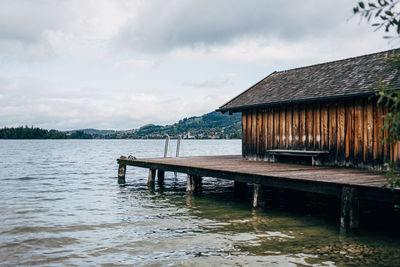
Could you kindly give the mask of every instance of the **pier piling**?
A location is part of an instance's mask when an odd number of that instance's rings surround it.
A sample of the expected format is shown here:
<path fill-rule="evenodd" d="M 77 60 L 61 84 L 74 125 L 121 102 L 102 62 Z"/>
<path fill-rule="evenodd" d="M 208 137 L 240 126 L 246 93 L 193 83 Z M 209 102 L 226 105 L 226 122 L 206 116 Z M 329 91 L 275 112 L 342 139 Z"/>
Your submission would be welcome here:
<path fill-rule="evenodd" d="M 120 164 L 118 170 L 118 184 L 125 184 L 126 167 L 126 165 L 124 164 Z"/>
<path fill-rule="evenodd" d="M 156 170 L 157 169 L 149 169 L 148 180 L 148 186 L 154 187 L 155 182 Z"/>
<path fill-rule="evenodd" d="M 357 189 L 349 186 L 345 186 L 342 188 L 341 201 L 340 233 L 351 234 L 355 232 L 359 225 L 359 202 Z"/>
<path fill-rule="evenodd" d="M 157 178 L 158 184 L 159 186 L 163 186 L 164 184 L 165 175 L 165 171 L 161 170 L 157 170 Z"/>
<path fill-rule="evenodd" d="M 259 184 L 254 184 L 253 202 L 252 204 L 253 208 L 256 208 L 263 207 L 265 203 L 264 204 L 263 193 L 263 186 Z"/>
<path fill-rule="evenodd" d="M 187 174 L 187 180 L 186 187 L 186 191 L 190 193 L 193 192 L 197 192 L 201 190 L 202 184 L 202 180 L 201 176 L 189 174 Z"/>

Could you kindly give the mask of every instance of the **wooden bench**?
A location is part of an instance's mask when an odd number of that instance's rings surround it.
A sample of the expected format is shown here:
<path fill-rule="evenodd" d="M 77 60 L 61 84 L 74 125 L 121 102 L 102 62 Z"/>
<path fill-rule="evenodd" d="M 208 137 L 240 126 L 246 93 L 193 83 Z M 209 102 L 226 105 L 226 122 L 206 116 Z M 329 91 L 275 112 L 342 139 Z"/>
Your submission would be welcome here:
<path fill-rule="evenodd" d="M 327 151 L 320 151 L 300 150 L 293 150 L 277 149 L 273 149 L 271 150 L 267 150 L 267 152 L 268 152 L 274 156 L 294 156 L 307 157 L 311 157 L 312 159 L 312 164 L 313 166 L 317 166 L 321 165 L 321 161 L 320 161 L 319 157 L 324 155 L 328 155 L 330 153 Z M 275 161 L 275 158 L 272 160 Z"/>

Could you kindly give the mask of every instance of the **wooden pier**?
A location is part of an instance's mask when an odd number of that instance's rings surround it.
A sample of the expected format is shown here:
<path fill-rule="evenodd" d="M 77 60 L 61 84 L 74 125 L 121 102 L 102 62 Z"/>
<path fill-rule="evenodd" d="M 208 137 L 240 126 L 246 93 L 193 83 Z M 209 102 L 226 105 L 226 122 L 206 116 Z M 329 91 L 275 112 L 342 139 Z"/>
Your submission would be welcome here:
<path fill-rule="evenodd" d="M 382 188 L 387 183 L 382 173 L 368 170 L 321 167 L 279 163 L 271 163 L 245 160 L 239 155 L 232 156 L 209 156 L 197 157 L 163 158 L 129 159 L 122 157 L 117 160 L 119 165 L 118 178 L 119 183 L 125 183 L 126 166 L 135 166 L 149 169 L 148 184 L 153 187 L 158 171 L 158 182 L 163 183 L 165 171 L 187 173 L 187 192 L 193 192 L 201 189 L 202 177 L 211 177 L 231 180 L 235 181 L 235 192 L 241 192 L 246 191 L 247 184 L 254 184 L 253 207 L 258 207 L 263 203 L 262 188 L 264 186 L 302 191 L 337 196 L 341 201 L 340 228 L 341 232 L 352 233 L 358 226 L 359 200 L 369 200 L 395 203 L 400 204 L 400 189 L 391 190 Z"/>

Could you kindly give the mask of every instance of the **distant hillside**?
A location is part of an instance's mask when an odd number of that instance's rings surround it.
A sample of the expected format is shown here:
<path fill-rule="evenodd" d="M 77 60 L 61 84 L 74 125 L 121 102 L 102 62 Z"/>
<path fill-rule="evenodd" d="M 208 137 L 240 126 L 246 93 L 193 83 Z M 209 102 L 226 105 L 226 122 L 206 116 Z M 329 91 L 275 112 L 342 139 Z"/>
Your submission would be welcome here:
<path fill-rule="evenodd" d="M 7 128 L 0 129 L 0 139 L 94 139 L 159 139 L 164 138 L 168 135 L 172 138 L 176 138 L 180 135 L 185 138 L 208 139 L 241 139 L 241 114 L 237 113 L 230 115 L 217 112 L 212 112 L 201 116 L 197 116 L 183 119 L 176 123 L 164 126 L 151 124 L 145 125 L 137 129 L 128 130 L 122 131 L 108 130 L 86 129 L 74 130 L 62 132 L 54 130 L 49 131 L 44 129 L 29 127 Z"/>
<path fill-rule="evenodd" d="M 196 138 L 200 139 L 205 138 L 225 138 L 229 139 L 236 138 L 241 138 L 241 114 L 237 113 L 232 115 L 224 114 L 217 112 L 212 112 L 202 116 L 185 118 L 174 124 L 165 126 L 155 125 L 146 125 L 138 129 L 138 131 L 134 133 L 137 138 L 163 138 L 167 134 L 172 137 L 177 137 L 179 134 L 187 138 Z"/>
<path fill-rule="evenodd" d="M 139 128 L 125 131 L 119 131 L 102 134 L 95 134 L 93 138 L 104 138 L 111 139 L 116 138 L 121 139 L 125 139 L 129 138 L 134 139 L 156 139 L 165 138 L 167 134 L 172 138 L 177 138 L 179 134 L 185 138 L 208 139 L 226 139 L 241 138 L 241 113 L 236 113 L 232 115 L 224 114 L 215 111 L 201 116 L 185 118 L 174 124 L 164 126 L 151 124 L 145 125 Z M 81 130 L 86 133 L 90 133 L 85 130 Z"/>
<path fill-rule="evenodd" d="M 68 133 L 72 133 L 79 132 L 79 131 L 83 132 L 87 134 L 96 135 L 100 135 L 115 134 L 119 132 L 120 131 L 110 130 L 101 130 L 89 128 L 90 129 L 82 129 L 76 130 L 64 131 Z"/>

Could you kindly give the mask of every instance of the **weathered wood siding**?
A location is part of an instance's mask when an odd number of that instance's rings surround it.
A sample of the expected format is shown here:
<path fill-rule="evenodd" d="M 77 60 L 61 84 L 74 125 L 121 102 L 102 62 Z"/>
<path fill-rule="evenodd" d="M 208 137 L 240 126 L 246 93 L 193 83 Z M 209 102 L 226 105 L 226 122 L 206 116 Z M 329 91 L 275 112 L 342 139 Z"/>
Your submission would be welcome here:
<path fill-rule="evenodd" d="M 383 135 L 388 133 L 382 133 L 383 115 L 388 110 L 383 106 L 377 106 L 375 100 L 365 99 L 356 99 L 338 102 L 307 104 L 301 104 L 271 107 L 263 109 L 255 109 L 242 111 L 243 127 L 243 156 L 248 159 L 255 160 L 271 160 L 271 155 L 266 151 L 272 149 L 317 150 L 329 151 L 329 155 L 322 164 L 332 166 L 349 166 L 361 168 L 376 168 L 382 166 L 386 159 L 400 162 L 400 144 L 389 146 L 382 142 Z"/>

